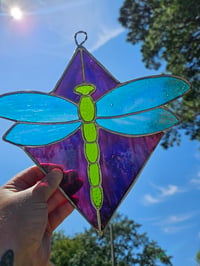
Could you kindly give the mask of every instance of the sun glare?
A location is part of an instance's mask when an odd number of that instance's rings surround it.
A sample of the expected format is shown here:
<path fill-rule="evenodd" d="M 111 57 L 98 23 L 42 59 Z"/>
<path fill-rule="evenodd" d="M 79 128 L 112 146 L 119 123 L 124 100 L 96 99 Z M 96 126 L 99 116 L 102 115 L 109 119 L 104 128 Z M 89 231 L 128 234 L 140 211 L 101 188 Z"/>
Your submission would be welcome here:
<path fill-rule="evenodd" d="M 22 10 L 18 7 L 12 7 L 10 10 L 10 15 L 11 15 L 13 19 L 18 20 L 22 20 L 23 18 L 23 14 Z"/>

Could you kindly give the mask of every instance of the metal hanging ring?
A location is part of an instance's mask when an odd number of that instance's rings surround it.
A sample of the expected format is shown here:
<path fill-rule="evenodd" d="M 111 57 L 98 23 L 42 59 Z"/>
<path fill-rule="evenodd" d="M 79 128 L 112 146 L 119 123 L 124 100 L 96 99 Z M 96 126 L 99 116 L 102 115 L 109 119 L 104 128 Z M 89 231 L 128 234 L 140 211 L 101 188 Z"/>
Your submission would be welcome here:
<path fill-rule="evenodd" d="M 75 42 L 78 47 L 82 46 L 86 41 L 88 38 L 87 33 L 84 31 L 80 31 L 76 32 L 74 36 Z M 79 43 L 77 38 L 78 36 L 78 34 L 84 34 L 85 36 L 84 40 L 83 41 Z"/>

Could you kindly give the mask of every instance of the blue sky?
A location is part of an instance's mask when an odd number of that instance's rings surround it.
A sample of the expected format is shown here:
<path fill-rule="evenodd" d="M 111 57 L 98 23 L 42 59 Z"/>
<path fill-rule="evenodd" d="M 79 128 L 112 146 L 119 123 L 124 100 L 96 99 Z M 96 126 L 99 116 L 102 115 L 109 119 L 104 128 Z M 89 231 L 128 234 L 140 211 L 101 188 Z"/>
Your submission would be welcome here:
<path fill-rule="evenodd" d="M 57 1 L 29 0 L 2 0 L 0 14 L 0 93 L 22 90 L 36 90 L 46 92 L 51 91 L 60 77 L 69 61 L 76 47 L 73 38 L 76 31 L 85 30 L 88 34 L 88 40 L 84 46 L 119 80 L 124 81 L 139 77 L 164 72 L 164 67 L 158 71 L 146 70 L 142 61 L 139 46 L 134 47 L 126 42 L 126 32 L 117 22 L 119 8 L 122 4 L 122 0 L 109 1 L 105 0 L 61 0 Z M 181 146 L 172 148 L 167 151 L 158 146 L 143 170 L 137 182 L 120 206 L 119 211 L 142 225 L 141 231 L 146 231 L 151 239 L 155 240 L 173 257 L 172 261 L 174 266 L 195 266 L 195 255 L 200 246 L 200 212 L 199 208 L 200 178 L 200 162 L 199 143 L 190 141 L 184 136 Z M 0 184 L 4 183 L 16 173 L 33 164 L 27 156 L 21 149 L 0 140 L 0 157 L 1 175 Z M 70 217 L 63 222 L 59 229 L 64 229 L 67 234 L 71 234 L 82 231 L 88 224 L 76 210 Z M 13 20 L 8 14 L 10 6 L 17 2 L 25 11 L 24 19 L 20 21 Z M 0 118 L 0 135 L 2 136 L 12 123 Z"/>

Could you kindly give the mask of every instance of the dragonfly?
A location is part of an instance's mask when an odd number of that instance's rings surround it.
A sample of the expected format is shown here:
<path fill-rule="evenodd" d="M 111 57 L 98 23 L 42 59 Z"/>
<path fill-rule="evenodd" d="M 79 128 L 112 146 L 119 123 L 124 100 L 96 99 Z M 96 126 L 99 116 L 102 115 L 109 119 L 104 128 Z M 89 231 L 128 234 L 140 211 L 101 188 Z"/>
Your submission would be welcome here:
<path fill-rule="evenodd" d="M 98 139 L 98 134 L 100 129 L 108 131 L 114 134 L 130 137 L 144 136 L 153 134 L 164 131 L 179 123 L 179 119 L 164 105 L 180 97 L 189 91 L 190 85 L 187 81 L 179 77 L 170 75 L 158 75 L 129 81 L 124 83 L 120 83 L 97 100 L 95 101 L 92 96 L 96 89 L 95 85 L 90 83 L 84 82 L 77 85 L 74 89 L 74 93 L 78 94 L 80 98 L 77 104 L 68 99 L 57 95 L 53 93 L 45 93 L 34 91 L 22 91 L 4 94 L 0 96 L 0 117 L 17 122 L 2 136 L 4 140 L 19 146 L 33 147 L 49 145 L 63 140 L 69 137 L 80 129 L 84 143 L 84 155 L 87 162 L 87 171 L 88 181 L 90 185 L 90 199 L 92 204 L 96 211 L 99 228 L 101 228 L 100 212 L 103 202 L 104 197 L 102 185 L 102 176 L 99 162 L 100 158 L 100 145 Z"/>

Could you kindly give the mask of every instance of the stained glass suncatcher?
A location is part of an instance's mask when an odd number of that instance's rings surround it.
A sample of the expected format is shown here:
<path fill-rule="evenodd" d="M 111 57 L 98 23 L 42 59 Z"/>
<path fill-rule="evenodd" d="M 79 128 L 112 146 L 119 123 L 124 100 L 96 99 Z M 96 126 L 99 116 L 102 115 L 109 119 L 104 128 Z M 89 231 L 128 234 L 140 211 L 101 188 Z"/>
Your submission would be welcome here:
<path fill-rule="evenodd" d="M 163 105 L 181 96 L 189 90 L 190 86 L 188 82 L 179 77 L 167 75 L 152 76 L 121 83 L 112 76 L 83 46 L 84 41 L 79 44 L 77 40 L 77 34 L 81 33 L 87 36 L 85 32 L 78 32 L 75 36 L 77 47 L 73 56 L 64 73 L 53 91 L 49 93 L 23 91 L 5 94 L 0 96 L 0 117 L 12 120 L 16 122 L 6 133 L 2 139 L 21 147 L 43 171 L 49 172 L 48 165 L 53 164 L 59 165 L 65 171 L 74 170 L 81 179 L 81 185 L 78 191 L 73 192 L 66 189 L 68 180 L 62 182 L 61 189 L 76 208 L 99 233 L 101 233 L 117 208 L 136 180 L 142 168 L 161 139 L 163 132 L 179 122 L 177 117 Z"/>

